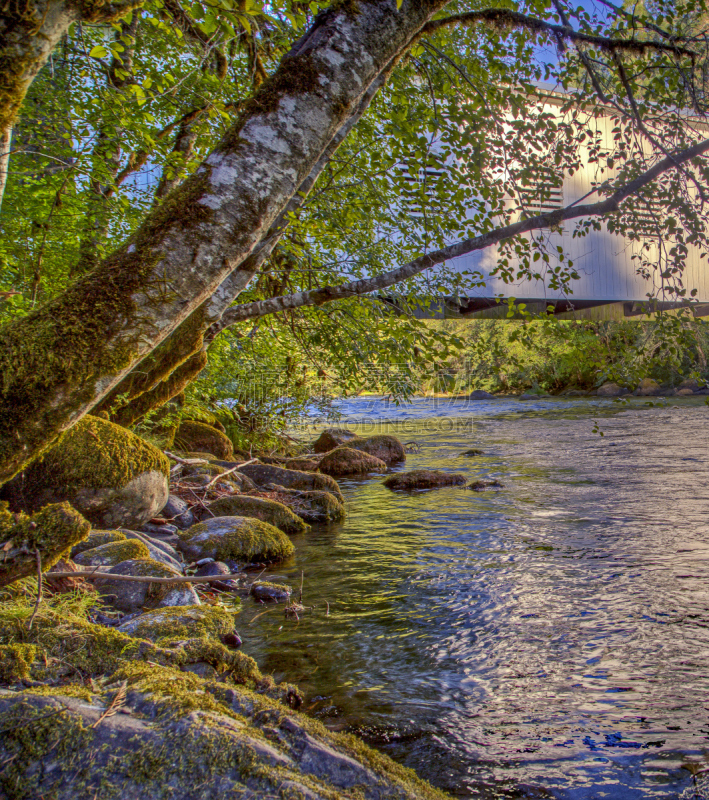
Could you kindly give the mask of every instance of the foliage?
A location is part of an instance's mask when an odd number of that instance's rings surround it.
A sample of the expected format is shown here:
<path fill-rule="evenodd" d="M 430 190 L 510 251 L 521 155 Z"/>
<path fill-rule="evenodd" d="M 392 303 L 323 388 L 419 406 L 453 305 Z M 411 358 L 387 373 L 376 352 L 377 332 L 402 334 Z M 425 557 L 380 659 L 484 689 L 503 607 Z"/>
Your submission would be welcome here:
<path fill-rule="evenodd" d="M 452 321 L 429 324 L 454 330 L 467 343 L 463 354 L 443 366 L 441 373 L 451 376 L 452 386 L 459 391 L 481 389 L 496 392 L 529 390 L 533 391 L 558 392 L 569 388 L 592 389 L 607 381 L 616 382 L 633 390 L 643 378 L 650 377 L 662 384 L 675 385 L 687 377 L 709 378 L 705 353 L 709 347 L 709 330 L 705 321 L 680 315 L 662 315 L 650 321 L 561 321 L 552 317 L 525 321 L 492 320 Z"/>

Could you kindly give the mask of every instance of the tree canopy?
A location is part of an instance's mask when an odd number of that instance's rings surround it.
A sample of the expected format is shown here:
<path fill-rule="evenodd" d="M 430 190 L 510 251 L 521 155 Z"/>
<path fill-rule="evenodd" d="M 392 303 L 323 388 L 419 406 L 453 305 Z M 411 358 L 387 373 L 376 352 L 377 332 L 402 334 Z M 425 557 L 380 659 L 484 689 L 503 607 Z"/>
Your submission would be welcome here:
<path fill-rule="evenodd" d="M 706 10 L 704 2 L 658 3 L 631 10 L 603 0 L 593 7 L 553 2 L 364 2 L 259 4 L 250 0 L 209 3 L 155 0 L 142 4 L 75 6 L 32 2 L 17 15 L 4 11 L 0 56 L 4 71 L 4 123 L 8 144 L 0 164 L 0 187 L 7 176 L 2 212 L 0 370 L 0 480 L 7 479 L 85 412 L 96 409 L 127 425 L 182 391 L 205 367 L 208 352 L 250 370 L 262 336 L 295 365 L 300 356 L 354 388 L 362 381 L 361 363 L 436 358 L 451 342 L 407 313 L 412 299 L 466 293 L 482 276 L 446 271 L 446 262 L 456 255 L 499 244 L 498 270 L 510 280 L 535 276 L 572 291 L 575 269 L 564 253 L 550 252 L 547 231 L 566 222 L 581 236 L 601 222 L 637 243 L 639 269 L 660 269 L 674 280 L 677 297 L 692 300 L 680 277 L 688 245 L 706 248 L 707 139 Z M 568 208 L 541 214 L 528 207 L 526 190 L 544 176 L 574 175 L 592 163 L 595 171 L 593 193 Z M 644 251 L 638 229 L 650 210 L 662 245 L 659 265 Z M 603 115 L 613 122 L 613 143 L 599 140 L 595 123 Z M 555 113 L 540 100 L 552 89 L 558 98 Z"/>

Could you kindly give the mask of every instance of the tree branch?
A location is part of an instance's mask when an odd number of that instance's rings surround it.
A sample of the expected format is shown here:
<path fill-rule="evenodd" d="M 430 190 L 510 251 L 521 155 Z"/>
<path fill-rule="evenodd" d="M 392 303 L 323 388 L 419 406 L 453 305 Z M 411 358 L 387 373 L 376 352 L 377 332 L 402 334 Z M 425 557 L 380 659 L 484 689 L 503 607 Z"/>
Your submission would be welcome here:
<path fill-rule="evenodd" d="M 475 25 L 479 23 L 487 23 L 501 29 L 518 28 L 551 35 L 576 43 L 590 44 L 610 52 L 624 51 L 642 54 L 649 50 L 663 51 L 695 57 L 696 53 L 690 49 L 678 46 L 676 42 L 681 40 L 676 39 L 669 43 L 627 38 L 614 38 L 579 32 L 567 25 L 557 25 L 513 10 L 492 8 L 449 16 L 430 21 L 422 30 L 421 35 L 427 35 L 448 27 L 459 25 Z"/>
<path fill-rule="evenodd" d="M 457 243 L 422 256 L 394 270 L 373 277 L 296 293 L 289 295 L 235 306 L 225 313 L 219 323 L 212 326 L 207 338 L 211 339 L 224 329 L 239 322 L 300 307 L 318 305 L 336 300 L 367 294 L 384 289 L 411 278 L 448 260 L 486 248 L 529 231 L 556 226 L 567 220 L 587 216 L 599 216 L 616 212 L 623 201 L 657 179 L 660 175 L 709 151 L 709 138 L 684 150 L 669 156 L 616 191 L 604 200 L 592 204 L 576 205 L 534 216 Z"/>

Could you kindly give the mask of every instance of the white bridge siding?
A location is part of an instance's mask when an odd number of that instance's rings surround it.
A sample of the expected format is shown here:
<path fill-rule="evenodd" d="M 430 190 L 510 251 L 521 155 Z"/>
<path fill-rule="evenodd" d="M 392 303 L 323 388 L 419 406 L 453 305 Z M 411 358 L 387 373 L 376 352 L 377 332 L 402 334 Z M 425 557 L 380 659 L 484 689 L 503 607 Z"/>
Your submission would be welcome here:
<path fill-rule="evenodd" d="M 467 290 L 466 294 L 470 300 L 467 311 L 473 314 L 492 315 L 478 308 L 485 298 L 492 300 L 500 296 L 524 302 L 533 301 L 541 308 L 542 304 L 557 303 L 559 313 L 565 305 L 557 301 L 568 301 L 579 309 L 606 304 L 623 304 L 625 316 L 637 314 L 637 304 L 646 304 L 650 293 L 659 303 L 676 303 L 679 299 L 676 293 L 666 290 L 677 280 L 662 281 L 660 268 L 654 269 L 650 280 L 637 273 L 640 261 L 631 257 L 640 252 L 641 243 L 607 231 L 605 223 L 601 223 L 601 230 L 589 230 L 585 236 L 571 236 L 580 220 L 571 220 L 564 224 L 563 232 L 542 231 L 548 241 L 549 267 L 540 259 L 531 266 L 542 275 L 544 270 L 558 265 L 554 258 L 557 245 L 562 247 L 566 258 L 571 260 L 580 279 L 571 282 L 572 294 L 550 289 L 544 280 L 515 280 L 506 284 L 502 278 L 491 274 L 497 265 L 499 247 L 493 247 L 446 262 L 445 270 L 481 272 L 486 286 Z M 571 177 L 565 175 L 561 191 L 554 190 L 542 205 L 541 210 L 564 207 L 583 198 L 591 191 L 597 166 L 594 162 Z M 692 289 L 698 290 L 693 299 L 702 303 L 709 303 L 709 266 L 697 248 L 690 246 L 681 280 L 681 287 L 686 289 L 686 299 L 690 298 Z M 588 127 L 594 126 L 603 133 L 604 144 L 613 140 L 613 121 L 606 116 L 592 119 Z M 648 241 L 652 242 L 653 250 L 644 254 L 645 260 L 658 262 L 658 248 L 648 219 Z M 545 101 L 546 107 L 558 107 L 558 100 L 550 95 Z M 511 258 L 509 272 L 516 276 L 519 268 Z M 582 202 L 593 202 L 601 198 L 595 193 Z M 466 314 L 464 302 L 458 310 Z M 503 312 L 498 306 L 494 316 Z M 602 177 L 608 179 L 608 169 Z M 455 312 L 455 307 L 449 307 L 449 312 Z M 709 313 L 705 306 L 701 313 Z M 539 213 L 538 208 L 529 212 Z M 648 257 L 654 252 L 655 258 Z"/>

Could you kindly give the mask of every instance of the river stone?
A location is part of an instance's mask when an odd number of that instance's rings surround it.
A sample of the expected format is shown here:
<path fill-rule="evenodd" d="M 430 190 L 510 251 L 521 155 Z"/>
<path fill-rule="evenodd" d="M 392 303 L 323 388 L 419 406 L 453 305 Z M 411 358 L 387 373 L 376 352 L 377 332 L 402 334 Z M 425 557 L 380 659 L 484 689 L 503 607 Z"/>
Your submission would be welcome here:
<path fill-rule="evenodd" d="M 320 458 L 308 457 L 297 457 L 288 459 L 284 463 L 284 468 L 306 472 L 316 472 L 320 463 Z"/>
<path fill-rule="evenodd" d="M 145 545 L 149 552 L 149 557 L 162 563 L 180 570 L 182 569 L 181 559 L 180 555 L 173 546 L 169 543 L 162 541 L 151 539 L 149 535 L 125 529 L 121 529 L 127 539 L 139 541 Z"/>
<path fill-rule="evenodd" d="M 120 531 L 92 530 L 88 537 L 74 546 L 71 551 L 71 557 L 73 558 L 78 554 L 98 547 L 105 544 L 116 542 L 126 541 L 127 537 Z"/>
<path fill-rule="evenodd" d="M 238 571 L 238 566 L 233 569 L 226 563 L 219 561 L 212 561 L 200 565 L 195 574 L 197 577 L 207 577 L 231 574 Z M 230 591 L 239 587 L 237 582 L 232 579 L 222 581 L 217 581 L 211 582 L 208 586 L 221 591 Z"/>
<path fill-rule="evenodd" d="M 74 556 L 74 561 L 78 564 L 85 566 L 114 566 L 130 559 L 147 559 L 151 555 L 147 546 L 142 542 L 134 540 L 126 540 L 106 543 L 89 550 L 78 553 Z"/>
<path fill-rule="evenodd" d="M 392 490 L 409 491 L 419 489 L 430 489 L 463 485 L 466 481 L 466 476 L 459 474 L 425 469 L 399 473 L 389 476 L 382 484 Z"/>
<path fill-rule="evenodd" d="M 0 490 L 0 499 L 8 500 L 13 510 L 36 510 L 50 503 L 67 501 L 96 527 L 107 530 L 122 527 L 138 527 L 152 518 L 163 508 L 168 497 L 169 461 L 159 450 L 126 429 L 102 419 L 87 414 L 38 460 Z"/>
<path fill-rule="evenodd" d="M 208 504 L 206 508 L 199 511 L 199 518 L 203 520 L 211 516 L 218 517 L 237 516 L 250 517 L 264 521 L 278 528 L 287 534 L 292 535 L 301 534 L 307 532 L 308 528 L 304 521 L 283 504 L 273 500 L 242 495 L 233 495 L 220 498 Z"/>
<path fill-rule="evenodd" d="M 606 382 L 599 387 L 596 392 L 596 395 L 600 397 L 618 397 L 628 393 L 628 390 L 616 383 L 612 382 Z"/>
<path fill-rule="evenodd" d="M 175 436 L 175 445 L 182 450 L 192 453 L 199 452 L 211 454 L 218 459 L 232 459 L 234 454 L 232 442 L 224 433 L 205 423 L 186 420 L 181 423 Z"/>
<path fill-rule="evenodd" d="M 324 430 L 313 444 L 313 451 L 316 453 L 325 453 L 355 438 L 356 434 L 350 430 L 339 428 L 329 428 Z"/>
<path fill-rule="evenodd" d="M 485 490 L 493 488 L 504 488 L 504 484 L 494 478 L 493 480 L 478 480 L 471 483 L 465 488 L 467 488 L 477 492 L 485 491 Z"/>
<path fill-rule="evenodd" d="M 308 523 L 322 523 L 337 522 L 346 519 L 346 510 L 344 505 L 334 494 L 324 491 L 304 491 L 291 489 L 275 484 L 268 484 L 263 488 L 278 493 L 280 500 L 290 508 L 295 514 Z"/>
<path fill-rule="evenodd" d="M 694 378 L 688 378 L 681 381 L 677 388 L 680 389 L 689 389 L 695 392 L 700 389 L 699 381 Z"/>
<path fill-rule="evenodd" d="M 376 435 L 365 439 L 357 438 L 348 442 L 346 446 L 349 448 L 355 449 L 373 456 L 381 460 L 388 465 L 405 461 L 406 457 L 405 449 L 402 443 L 397 437 L 389 435 Z"/>
<path fill-rule="evenodd" d="M 682 389 L 677 389 L 675 392 L 675 396 L 690 396 L 694 395 L 695 392 L 690 388 L 680 388 Z"/>
<path fill-rule="evenodd" d="M 658 396 L 664 393 L 660 385 L 654 380 L 649 378 L 645 378 L 640 383 L 635 392 L 636 396 Z"/>
<path fill-rule="evenodd" d="M 222 637 L 226 637 L 234 633 L 234 614 L 219 606 L 208 606 L 198 605 L 155 609 L 120 624 L 116 630 L 134 637 L 149 640 L 161 646 L 171 647 L 173 642 L 194 638 L 211 638 L 221 641 Z"/>
<path fill-rule="evenodd" d="M 387 472 L 387 466 L 384 461 L 363 451 L 344 446 L 340 446 L 326 454 L 320 462 L 319 468 L 321 472 L 335 477 L 373 472 Z"/>
<path fill-rule="evenodd" d="M 467 399 L 472 400 L 476 400 L 493 399 L 494 395 L 484 390 L 474 390 L 469 394 Z"/>
<path fill-rule="evenodd" d="M 485 454 L 482 450 L 475 448 L 471 448 L 471 449 L 464 451 L 459 455 L 469 457 L 481 456 Z"/>
<path fill-rule="evenodd" d="M 240 516 L 227 516 L 208 519 L 193 526 L 181 534 L 181 549 L 186 558 L 193 562 L 206 558 L 212 558 L 216 560 L 234 560 L 248 563 L 258 561 L 270 562 L 280 560 L 294 554 L 294 548 L 287 536 L 275 526 L 257 519 Z"/>
<path fill-rule="evenodd" d="M 292 592 L 292 588 L 285 584 L 279 584 L 266 581 L 257 581 L 252 584 L 250 591 L 251 596 L 258 602 L 281 602 L 286 603 L 290 598 Z"/>
<path fill-rule="evenodd" d="M 224 800 L 229 797 L 256 800 L 356 800 L 447 800 L 447 796 L 387 757 L 354 738 L 331 733 L 322 724 L 256 693 L 169 668 L 154 666 L 149 669 L 119 671 L 115 679 L 126 678 L 127 701 L 117 714 L 104 715 L 115 694 L 115 688 L 91 698 L 70 696 L 64 687 L 52 695 L 0 690 L 0 757 L 5 785 L 22 788 L 22 798 L 50 797 L 54 800 L 91 800 L 108 796 L 128 800 L 169 797 L 174 800 Z M 78 682 L 69 688 L 86 691 Z"/>
<path fill-rule="evenodd" d="M 289 488 L 309 491 L 316 490 L 331 492 L 342 502 L 344 502 L 340 489 L 336 481 L 330 476 L 322 474 L 297 471 L 270 465 L 255 463 L 242 467 L 239 471 L 252 479 L 257 486 L 261 487 L 271 483 L 277 484 Z"/>
<path fill-rule="evenodd" d="M 190 527 L 194 522 L 193 514 L 187 502 L 176 495 L 170 494 L 166 503 L 159 515 L 162 518 L 173 524 L 179 529 L 184 530 Z"/>
<path fill-rule="evenodd" d="M 110 579 L 110 575 L 123 575 L 161 577 L 181 577 L 180 572 L 174 568 L 148 558 L 127 560 L 113 567 L 106 573 L 106 577 L 95 582 L 97 589 L 107 603 L 120 611 L 131 613 L 142 610 L 169 606 L 200 605 L 200 601 L 195 591 L 189 583 L 162 584 L 130 582 Z"/>

